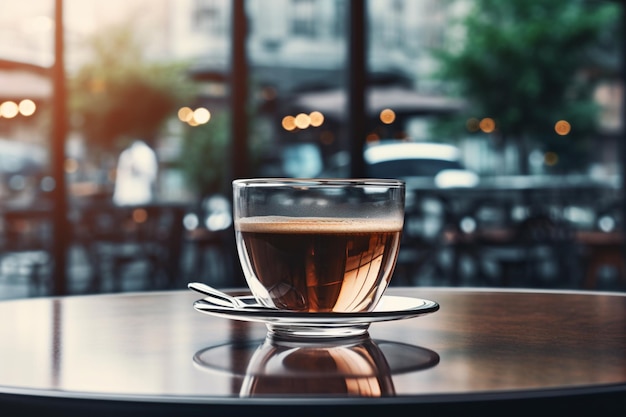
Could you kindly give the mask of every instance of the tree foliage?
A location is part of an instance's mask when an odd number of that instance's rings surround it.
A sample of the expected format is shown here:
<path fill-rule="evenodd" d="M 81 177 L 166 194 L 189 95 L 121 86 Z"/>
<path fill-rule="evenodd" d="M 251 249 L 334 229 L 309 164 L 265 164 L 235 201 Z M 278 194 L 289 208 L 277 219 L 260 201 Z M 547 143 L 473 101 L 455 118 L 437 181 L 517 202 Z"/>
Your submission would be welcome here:
<path fill-rule="evenodd" d="M 144 47 L 130 25 L 125 24 L 106 28 L 89 39 L 87 46 L 92 58 L 82 66 L 70 81 L 71 95 L 71 107 L 73 114 L 74 127 L 83 133 L 86 141 L 90 146 L 106 151 L 115 151 L 124 146 L 129 139 L 140 138 L 151 143 L 167 118 L 175 115 L 176 109 L 187 96 L 191 90 L 184 73 L 184 65 L 177 63 L 160 63 L 146 61 L 143 53 Z"/>
<path fill-rule="evenodd" d="M 184 136 L 184 141 L 178 161 L 179 166 L 192 188 L 201 196 L 206 196 L 217 192 L 224 193 L 228 192 L 225 182 L 228 174 L 227 169 L 230 165 L 229 148 L 230 144 L 229 137 L 229 117 L 226 112 L 213 114 L 209 123 L 198 126 L 188 128 Z"/>
<path fill-rule="evenodd" d="M 474 0 L 472 9 L 462 22 L 464 34 L 457 43 L 435 53 L 441 64 L 441 75 L 444 80 L 452 81 L 456 94 L 468 99 L 470 112 L 463 117 L 490 117 L 496 120 L 495 141 L 500 144 L 513 139 L 520 149 L 520 171 L 527 171 L 527 146 L 557 151 L 564 156 L 562 167 L 574 168 L 579 163 L 586 150 L 585 145 L 590 136 L 597 131 L 597 109 L 592 98 L 593 87 L 603 73 L 603 65 L 593 53 L 606 38 L 612 38 L 620 20 L 619 5 L 615 2 L 593 2 L 582 0 Z M 571 134 L 562 137 L 555 134 L 554 125 L 559 120 L 568 120 L 572 127 Z"/>

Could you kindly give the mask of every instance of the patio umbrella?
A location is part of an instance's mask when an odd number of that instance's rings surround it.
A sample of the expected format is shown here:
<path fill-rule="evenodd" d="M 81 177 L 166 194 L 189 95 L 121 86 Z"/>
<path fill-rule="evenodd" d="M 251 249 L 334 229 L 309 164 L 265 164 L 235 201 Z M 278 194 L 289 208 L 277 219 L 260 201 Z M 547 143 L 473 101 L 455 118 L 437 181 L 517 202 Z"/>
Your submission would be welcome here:
<path fill-rule="evenodd" d="M 382 110 L 388 108 L 393 110 L 397 115 L 410 116 L 433 114 L 444 114 L 454 112 L 463 108 L 464 104 L 461 100 L 439 96 L 425 95 L 417 91 L 398 86 L 372 86 L 367 89 L 366 96 L 366 107 L 368 115 L 375 116 Z M 307 111 L 317 110 L 321 112 L 327 117 L 343 120 L 347 115 L 347 93 L 341 89 L 328 90 L 304 93 L 298 96 L 294 102 L 295 107 Z"/>

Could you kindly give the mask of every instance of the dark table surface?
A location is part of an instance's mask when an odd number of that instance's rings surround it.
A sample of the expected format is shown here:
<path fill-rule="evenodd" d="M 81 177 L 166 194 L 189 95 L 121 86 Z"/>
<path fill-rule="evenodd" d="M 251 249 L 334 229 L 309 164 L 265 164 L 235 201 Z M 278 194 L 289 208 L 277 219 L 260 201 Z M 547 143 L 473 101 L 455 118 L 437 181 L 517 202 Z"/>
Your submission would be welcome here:
<path fill-rule="evenodd" d="M 151 415 L 316 415 L 343 410 L 381 412 L 409 411 L 428 416 L 479 412 L 484 415 L 518 415 L 553 406 L 570 415 L 622 415 L 626 409 L 626 293 L 573 292 L 446 288 L 389 288 L 388 294 L 430 299 L 438 302 L 441 310 L 425 316 L 371 324 L 368 338 L 333 344 L 291 344 L 266 341 L 266 325 L 210 316 L 193 310 L 192 303 L 202 296 L 190 291 L 149 292 L 0 301 L 0 409 L 3 415 Z M 264 367 L 259 365 L 259 356 L 265 355 Z"/>

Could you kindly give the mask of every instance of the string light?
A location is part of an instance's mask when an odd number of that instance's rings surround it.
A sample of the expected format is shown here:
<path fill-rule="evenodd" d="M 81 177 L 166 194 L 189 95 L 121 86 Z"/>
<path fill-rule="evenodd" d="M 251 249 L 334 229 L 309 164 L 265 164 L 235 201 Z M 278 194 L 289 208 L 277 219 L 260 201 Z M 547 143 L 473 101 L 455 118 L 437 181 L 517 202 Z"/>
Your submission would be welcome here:
<path fill-rule="evenodd" d="M 395 121 L 396 117 L 396 115 L 394 111 L 390 109 L 385 109 L 380 112 L 380 116 L 379 116 L 382 123 L 387 124 L 391 124 Z"/>
<path fill-rule="evenodd" d="M 569 134 L 571 131 L 571 127 L 570 123 L 564 120 L 559 120 L 555 125 L 554 129 L 557 134 L 561 136 L 565 136 Z"/>
<path fill-rule="evenodd" d="M 485 133 L 491 133 L 496 130 L 495 129 L 496 125 L 494 120 L 492 118 L 486 117 L 488 118 L 483 118 L 479 123 L 479 129 Z"/>

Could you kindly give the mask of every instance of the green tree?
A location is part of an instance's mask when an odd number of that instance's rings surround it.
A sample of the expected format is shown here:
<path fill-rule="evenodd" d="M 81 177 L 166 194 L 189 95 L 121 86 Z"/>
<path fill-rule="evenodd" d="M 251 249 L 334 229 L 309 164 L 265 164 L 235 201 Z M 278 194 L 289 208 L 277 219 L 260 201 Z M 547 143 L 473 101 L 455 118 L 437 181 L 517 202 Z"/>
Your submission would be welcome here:
<path fill-rule="evenodd" d="M 216 192 L 227 193 L 226 184 L 228 174 L 227 170 L 230 165 L 229 148 L 230 144 L 229 137 L 229 116 L 225 111 L 213 115 L 208 123 L 199 126 L 189 127 L 184 135 L 183 143 L 177 164 L 185 176 L 191 188 L 200 196 L 207 196 Z"/>
<path fill-rule="evenodd" d="M 185 65 L 181 63 L 159 63 L 146 60 L 143 53 L 144 47 L 129 23 L 106 28 L 89 39 L 87 45 L 92 59 L 81 67 L 70 81 L 71 107 L 74 123 L 73 127 L 83 133 L 89 146 L 100 151 L 109 152 L 116 152 L 134 138 L 140 138 L 149 143 L 153 141 L 167 119 L 176 114 L 176 108 L 190 96 L 192 88 L 185 73 Z"/>
<path fill-rule="evenodd" d="M 185 177 L 191 189 L 195 191 L 200 198 L 216 193 L 220 193 L 228 196 L 232 192 L 231 185 L 232 148 L 231 131 L 231 116 L 230 111 L 222 109 L 213 113 L 209 122 L 198 126 L 186 126 L 181 147 L 181 152 L 175 164 Z M 260 158 L 267 150 L 268 142 L 266 137 L 270 134 L 263 128 L 263 124 L 255 112 L 250 110 L 248 116 L 249 133 L 248 142 L 248 160 L 252 174 L 259 168 Z"/>
<path fill-rule="evenodd" d="M 593 85 L 603 73 L 602 64 L 592 52 L 602 43 L 603 37 L 622 39 L 614 34 L 620 20 L 619 5 L 615 2 L 596 2 L 581 0 L 473 0 L 471 9 L 462 21 L 463 37 L 447 49 L 434 52 L 441 62 L 441 76 L 455 87 L 455 93 L 468 100 L 468 113 L 463 115 L 463 119 L 489 117 L 494 118 L 496 130 L 492 133 L 494 142 L 501 145 L 511 141 L 517 144 L 520 156 L 519 172 L 528 174 L 528 152 L 532 146 L 559 154 L 561 169 L 576 169 L 585 155 L 590 136 L 596 131 L 597 109 L 592 99 Z M 555 131 L 555 122 L 566 119 L 571 125 L 571 133 L 560 137 Z"/>

